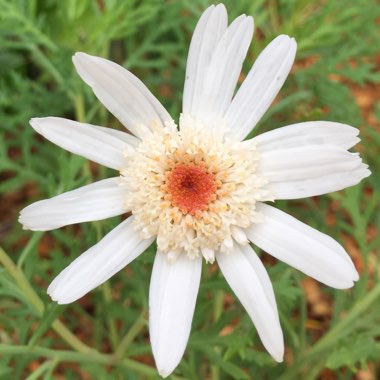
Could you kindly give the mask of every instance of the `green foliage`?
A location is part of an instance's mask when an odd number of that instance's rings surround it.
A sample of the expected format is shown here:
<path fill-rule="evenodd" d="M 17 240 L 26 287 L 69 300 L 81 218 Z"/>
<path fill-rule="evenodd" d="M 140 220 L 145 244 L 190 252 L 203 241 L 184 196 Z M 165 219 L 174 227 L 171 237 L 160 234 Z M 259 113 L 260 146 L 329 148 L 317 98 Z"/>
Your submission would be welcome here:
<path fill-rule="evenodd" d="M 125 66 L 141 78 L 177 120 L 180 111 L 186 57 L 191 34 L 199 15 L 211 2 L 207 0 L 190 1 L 86 0 L 0 0 L 0 204 L 1 209 L 0 237 L 4 251 L 0 249 L 0 379 L 52 379 L 57 372 L 67 379 L 87 378 L 102 379 L 157 379 L 147 332 L 148 287 L 154 254 L 154 246 L 129 266 L 128 272 L 121 273 L 93 292 L 83 301 L 64 307 L 54 306 L 44 291 L 52 279 L 78 255 L 96 242 L 118 222 L 118 218 L 64 228 L 44 234 L 22 231 L 17 221 L 17 211 L 33 201 L 58 194 L 110 175 L 108 169 L 92 166 L 82 158 L 71 155 L 36 135 L 27 123 L 32 116 L 59 116 L 121 129 L 119 124 L 100 104 L 75 72 L 70 59 L 74 52 L 83 51 L 109 58 Z M 232 293 L 220 273 L 205 266 L 193 324 L 193 330 L 185 356 L 171 379 L 317 379 L 323 367 L 333 369 L 336 379 L 348 379 L 358 369 L 379 365 L 376 361 L 380 356 L 379 335 L 380 295 L 378 266 L 379 262 L 380 226 L 379 130 L 369 126 L 355 100 L 353 88 L 376 85 L 379 80 L 376 61 L 380 8 L 375 0 L 314 1 L 310 0 L 230 0 L 225 2 L 231 19 L 242 13 L 255 16 L 256 34 L 244 66 L 246 74 L 257 55 L 270 40 L 282 32 L 294 36 L 298 43 L 297 63 L 276 102 L 260 123 L 260 131 L 302 121 L 318 119 L 334 120 L 359 127 L 361 131 L 363 155 L 375 174 L 359 186 L 316 199 L 277 203 L 280 207 L 345 244 L 348 238 L 360 253 L 361 279 L 352 291 L 336 291 L 321 286 L 320 291 L 330 302 L 332 313 L 328 320 L 318 321 L 310 312 L 310 305 L 301 287 L 302 275 L 282 263 L 268 264 L 268 271 L 274 285 L 288 354 L 285 364 L 276 365 L 262 347 L 256 331 L 238 301 L 232 296 L 227 306 L 222 304 L 224 297 Z M 310 319 L 323 325 L 323 333 L 317 334 L 308 327 Z M 333 208 L 336 221 L 335 225 L 326 225 L 326 218 Z M 373 117 L 380 121 L 380 106 L 378 102 L 373 109 Z M 39 369 L 32 369 L 37 360 Z"/>
<path fill-rule="evenodd" d="M 348 338 L 339 346 L 336 347 L 327 360 L 326 366 L 332 369 L 336 369 L 345 366 L 349 367 L 354 373 L 356 370 L 355 364 L 359 362 L 361 366 L 365 367 L 366 363 L 369 359 L 376 360 L 380 354 L 380 347 L 377 346 L 376 342 L 371 334 L 364 334 Z"/>

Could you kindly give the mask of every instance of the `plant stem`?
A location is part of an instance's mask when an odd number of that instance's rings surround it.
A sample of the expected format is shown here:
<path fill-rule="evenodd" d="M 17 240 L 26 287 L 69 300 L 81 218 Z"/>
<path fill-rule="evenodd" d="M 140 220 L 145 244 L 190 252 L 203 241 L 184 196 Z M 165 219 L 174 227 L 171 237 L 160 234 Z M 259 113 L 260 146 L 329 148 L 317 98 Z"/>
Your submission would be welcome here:
<path fill-rule="evenodd" d="M 42 232 L 39 231 L 34 233 L 21 253 L 21 254 L 17 262 L 17 266 L 20 268 L 22 267 L 24 262 L 27 257 L 38 243 L 42 236 Z"/>
<path fill-rule="evenodd" d="M 34 308 L 39 315 L 42 316 L 44 312 L 44 304 L 32 287 L 28 280 L 25 276 L 21 268 L 17 267 L 13 261 L 9 257 L 4 250 L 0 246 L 0 262 L 8 272 L 14 279 L 22 292 L 24 293 L 25 297 Z M 82 342 L 74 335 L 70 332 L 62 322 L 56 320 L 52 325 L 52 327 L 61 338 L 66 341 L 67 344 L 74 349 L 79 352 L 85 353 L 93 351 L 93 350 Z"/>
<path fill-rule="evenodd" d="M 49 371 L 50 371 L 50 369 L 55 367 L 57 363 L 57 361 L 55 360 L 49 360 L 42 364 L 28 376 L 25 380 L 36 380 L 41 379 L 43 374 Z"/>
<path fill-rule="evenodd" d="M 309 353 L 315 355 L 322 351 L 326 349 L 331 345 L 336 343 L 336 340 L 340 338 L 340 336 L 343 332 L 347 331 L 348 327 L 354 323 L 355 319 L 359 318 L 377 299 L 380 295 L 380 282 L 362 299 L 358 302 L 356 304 L 343 320 L 332 328 L 326 335 L 317 342 Z"/>
<path fill-rule="evenodd" d="M 35 292 L 26 278 L 22 270 L 16 266 L 16 265 L 9 257 L 4 250 L 0 246 L 0 262 L 8 272 L 14 279 L 22 292 L 24 293 L 26 299 L 30 301 L 30 302 L 34 307 L 37 312 L 42 316 L 44 309 L 44 305 L 42 301 Z"/>
<path fill-rule="evenodd" d="M 109 331 L 110 336 L 110 340 L 113 350 L 115 350 L 119 343 L 118 338 L 117 330 L 114 319 L 110 317 L 112 316 L 107 312 L 106 319 Z M 110 287 L 109 282 L 105 282 L 102 286 L 102 291 L 107 310 L 108 310 L 108 306 L 111 302 L 111 291 Z"/>
<path fill-rule="evenodd" d="M 300 356 L 298 360 L 293 365 L 284 375 L 278 378 L 278 380 L 288 380 L 300 378 L 300 371 L 304 368 L 306 364 L 311 362 L 316 359 L 320 359 L 320 363 L 314 363 L 312 367 L 318 367 L 323 368 L 323 362 L 325 358 L 323 354 L 324 352 L 328 352 L 329 347 L 332 346 L 348 332 L 352 332 L 352 328 L 348 328 L 355 322 L 356 319 L 360 318 L 373 303 L 375 303 L 380 296 L 380 282 L 363 298 L 358 302 L 356 304 L 342 321 L 337 324 L 305 354 Z"/>
<path fill-rule="evenodd" d="M 213 308 L 213 322 L 217 322 L 221 315 L 223 311 L 224 293 L 221 289 L 216 294 L 215 296 Z M 219 380 L 220 376 L 220 371 L 219 366 L 215 364 L 211 364 L 211 379 L 214 380 Z M 213 349 L 217 352 L 219 352 L 218 346 Z"/>
<path fill-rule="evenodd" d="M 116 350 L 115 355 L 117 359 L 121 359 L 123 357 L 129 346 L 133 341 L 139 333 L 141 330 L 146 324 L 146 311 L 144 310 L 139 317 L 132 326 L 127 333 L 123 338 L 120 343 Z"/>
<path fill-rule="evenodd" d="M 86 116 L 84 102 L 83 96 L 80 94 L 74 96 L 74 100 L 75 112 L 77 121 L 81 122 L 85 122 L 86 120 Z"/>
<path fill-rule="evenodd" d="M 270 21 L 272 26 L 272 28 L 276 33 L 280 28 L 280 23 L 281 23 L 279 11 L 279 2 L 276 0 L 269 0 L 268 10 L 269 16 Z"/>
<path fill-rule="evenodd" d="M 135 371 L 148 376 L 155 376 L 157 373 L 154 368 L 130 359 L 124 359 L 116 362 L 113 355 L 105 354 L 101 354 L 95 351 L 88 353 L 84 353 L 72 351 L 59 350 L 55 350 L 37 346 L 31 348 L 28 346 L 19 346 L 0 344 L 0 354 L 17 355 L 25 356 L 26 355 L 43 357 L 55 359 L 60 361 L 71 362 L 79 362 L 96 363 L 106 365 L 115 365 Z"/>
<path fill-rule="evenodd" d="M 215 296 L 213 308 L 213 319 L 215 323 L 220 317 L 223 311 L 224 296 L 224 292 L 222 290 L 218 290 L 220 291 L 217 291 Z"/>

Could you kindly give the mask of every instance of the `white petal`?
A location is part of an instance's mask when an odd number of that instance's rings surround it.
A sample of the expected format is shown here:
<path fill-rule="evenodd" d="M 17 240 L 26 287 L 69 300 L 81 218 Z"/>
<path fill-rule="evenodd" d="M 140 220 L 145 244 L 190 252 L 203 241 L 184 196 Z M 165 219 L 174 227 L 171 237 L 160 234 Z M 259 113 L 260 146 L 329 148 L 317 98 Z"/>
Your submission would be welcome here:
<path fill-rule="evenodd" d="M 269 181 L 267 187 L 273 195 L 273 199 L 293 199 L 320 195 L 334 191 L 341 190 L 349 186 L 355 185 L 370 174 L 367 165 L 363 164 L 360 156 L 356 153 L 351 153 L 338 146 L 326 145 L 306 145 L 301 147 L 287 148 L 280 150 L 273 150 L 261 152 L 258 173 L 264 177 Z"/>
<path fill-rule="evenodd" d="M 329 121 L 309 121 L 278 128 L 255 137 L 252 140 L 256 142 L 260 152 L 267 152 L 277 150 L 291 149 L 298 147 L 307 147 L 311 145 L 331 145 L 345 149 L 349 149 L 361 140 L 358 138 L 359 130 L 348 125 Z"/>
<path fill-rule="evenodd" d="M 93 56 L 83 53 L 76 53 L 72 59 L 77 71 L 81 77 L 92 89 L 98 98 L 117 119 L 135 135 L 142 138 L 148 134 L 154 124 L 164 126 L 164 123 L 171 123 L 172 119 L 165 109 L 140 80 L 127 70 L 115 63 L 102 58 Z"/>
<path fill-rule="evenodd" d="M 257 331 L 264 346 L 275 360 L 279 362 L 283 361 L 284 348 L 283 335 L 279 321 L 278 314 L 271 283 L 265 269 L 253 250 L 248 246 L 241 248 L 236 248 L 232 253 L 217 253 L 216 258 L 222 272 L 230 286 L 246 310 L 256 327 Z"/>
<path fill-rule="evenodd" d="M 272 283 L 265 267 L 256 253 L 252 247 L 248 244 L 246 245 L 238 247 L 248 260 L 249 261 L 257 276 L 268 300 L 271 304 L 273 309 L 278 318 L 278 312 L 273 288 Z"/>
<path fill-rule="evenodd" d="M 180 255 L 175 262 L 169 262 L 165 254 L 157 252 L 153 268 L 149 294 L 149 326 L 152 349 L 158 371 L 164 377 L 168 376 L 176 367 L 180 361 L 186 347 L 190 332 L 200 280 L 202 264 L 202 258 L 190 259 L 185 255 Z"/>
<path fill-rule="evenodd" d="M 102 240 L 82 254 L 56 277 L 49 287 L 48 292 L 52 299 L 60 304 L 68 304 L 80 298 L 107 280 L 122 269 L 148 248 L 154 239 L 141 240 L 138 232 L 135 232 L 132 225 L 134 217 L 130 217 L 105 236 Z"/>
<path fill-rule="evenodd" d="M 125 190 L 120 184 L 120 179 L 117 177 L 99 181 L 59 195 L 52 198 L 36 202 L 23 209 L 20 213 L 19 221 L 25 229 L 45 231 L 76 223 L 99 220 L 122 214 L 128 211 L 125 206 L 125 199 L 126 195 Z"/>
<path fill-rule="evenodd" d="M 227 125 L 234 133 L 238 137 L 243 140 L 255 126 L 269 107 L 285 81 L 293 64 L 296 52 L 296 43 L 294 39 L 284 35 L 280 35 L 269 44 L 258 57 L 252 68 L 234 98 L 225 116 Z"/>
<path fill-rule="evenodd" d="M 319 195 L 341 190 L 359 183 L 363 179 L 369 176 L 371 173 L 366 164 L 361 164 L 358 168 L 351 171 L 341 172 L 307 179 L 278 182 L 267 185 L 267 189 L 269 189 L 273 195 L 273 199 L 295 199 Z"/>
<path fill-rule="evenodd" d="M 198 22 L 192 37 L 187 60 L 183 100 L 183 113 L 191 115 L 196 106 L 197 101 L 197 96 L 201 93 L 207 74 L 207 69 L 210 63 L 214 51 L 220 39 L 227 27 L 227 13 L 223 3 L 216 6 L 212 5 L 204 12 Z"/>
<path fill-rule="evenodd" d="M 244 230 L 241 228 L 236 226 L 232 226 L 231 228 L 232 236 L 236 242 L 242 245 L 246 245 L 248 242 L 248 240 Z"/>
<path fill-rule="evenodd" d="M 56 117 L 48 117 L 44 118 L 34 118 L 30 120 L 31 126 L 39 133 L 52 142 L 65 149 L 71 152 L 82 156 L 88 159 L 113 169 L 120 170 L 125 160 L 123 153 L 127 148 L 132 148 L 138 144 L 139 140 L 132 136 L 124 132 L 101 127 Z"/>
<path fill-rule="evenodd" d="M 191 116 L 205 124 L 221 119 L 230 104 L 247 51 L 253 35 L 253 18 L 242 15 L 234 20 L 225 32 L 218 43 L 210 61 L 202 88 L 196 93 L 191 112 Z"/>
<path fill-rule="evenodd" d="M 257 212 L 262 213 L 264 218 L 262 223 L 252 225 L 249 229 L 246 230 L 248 238 L 256 245 L 278 259 L 283 261 L 288 264 L 323 283 L 334 288 L 343 289 L 352 287 L 355 281 L 359 280 L 358 274 L 350 258 L 341 245 L 330 237 L 310 227 L 287 214 L 271 206 L 262 203 L 257 205 Z"/>
<path fill-rule="evenodd" d="M 207 263 L 214 263 L 215 259 L 215 251 L 209 248 L 205 247 L 200 249 L 202 250 L 201 251 L 203 256 Z"/>

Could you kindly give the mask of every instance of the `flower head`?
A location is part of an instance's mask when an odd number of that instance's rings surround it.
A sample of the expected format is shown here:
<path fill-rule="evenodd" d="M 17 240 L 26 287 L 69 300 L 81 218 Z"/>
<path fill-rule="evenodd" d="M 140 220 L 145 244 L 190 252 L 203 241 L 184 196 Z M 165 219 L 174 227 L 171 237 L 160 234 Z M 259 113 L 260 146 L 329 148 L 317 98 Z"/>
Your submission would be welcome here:
<path fill-rule="evenodd" d="M 20 222 L 29 230 L 48 230 L 79 222 L 98 220 L 130 212 L 131 216 L 108 234 L 97 244 L 84 253 L 54 279 L 48 290 L 51 298 L 61 304 L 73 302 L 111 277 L 138 256 L 156 239 L 157 249 L 151 280 L 149 300 L 150 308 L 149 327 L 153 353 L 160 374 L 167 377 L 181 361 L 188 339 L 200 281 L 202 257 L 208 262 L 216 260 L 227 281 L 251 318 L 265 347 L 276 361 L 283 361 L 284 344 L 273 289 L 265 269 L 249 242 L 316 279 L 335 288 L 350 288 L 359 277 L 348 254 L 336 241 L 264 202 L 282 199 L 294 199 L 318 195 L 352 186 L 371 173 L 358 155 L 348 151 L 358 140 L 358 130 L 350 126 L 331 122 L 307 122 L 287 126 L 244 141 L 273 101 L 290 71 L 296 52 L 296 44 L 293 38 L 282 35 L 273 40 L 259 56 L 243 83 L 234 96 L 234 91 L 253 33 L 253 19 L 244 15 L 237 18 L 228 27 L 225 6 L 209 6 L 199 21 L 192 39 L 187 63 L 182 112 L 178 127 L 160 103 L 134 75 L 113 62 L 82 53 L 76 53 L 72 60 L 80 76 L 92 89 L 98 98 L 132 134 L 54 117 L 31 119 L 31 125 L 36 131 L 67 150 L 119 171 L 119 176 L 103 180 L 31 205 L 21 211 Z"/>
<path fill-rule="evenodd" d="M 247 242 L 243 229 L 248 227 L 257 220 L 256 202 L 268 200 L 269 191 L 262 188 L 266 183 L 265 179 L 257 174 L 258 156 L 254 141 L 242 142 L 226 138 L 223 134 L 210 131 L 191 117 L 183 115 L 180 120 L 180 131 L 174 126 L 160 128 L 147 140 L 142 142 L 134 152 L 130 152 L 126 168 L 122 170 L 121 182 L 125 184 L 129 196 L 127 203 L 135 218 L 136 228 L 144 238 L 157 237 L 157 249 L 172 259 L 184 254 L 190 258 L 196 258 L 203 255 L 207 261 L 213 262 L 217 251 L 221 250 L 227 252 L 233 245 L 233 238 Z"/>

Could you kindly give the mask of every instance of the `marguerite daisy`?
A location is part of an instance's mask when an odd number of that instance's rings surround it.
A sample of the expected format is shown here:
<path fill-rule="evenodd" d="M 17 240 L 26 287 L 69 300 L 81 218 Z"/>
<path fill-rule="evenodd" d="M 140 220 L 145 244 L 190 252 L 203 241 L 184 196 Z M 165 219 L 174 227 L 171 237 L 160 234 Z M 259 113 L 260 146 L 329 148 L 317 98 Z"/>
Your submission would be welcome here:
<path fill-rule="evenodd" d="M 296 199 L 339 190 L 356 184 L 371 173 L 358 155 L 347 150 L 358 142 L 358 130 L 350 126 L 331 122 L 308 122 L 290 125 L 244 141 L 270 105 L 283 84 L 292 66 L 296 52 L 296 41 L 284 34 L 273 40 L 260 55 L 241 86 L 234 96 L 236 84 L 253 34 L 253 19 L 242 14 L 227 27 L 227 14 L 224 5 L 210 6 L 199 20 L 192 39 L 187 63 L 182 112 L 178 128 L 169 114 L 138 78 L 122 67 L 105 59 L 82 53 L 74 54 L 73 62 L 80 76 L 92 89 L 98 98 L 132 134 L 54 117 L 31 119 L 31 125 L 36 131 L 51 141 L 72 152 L 119 171 L 118 175 L 28 206 L 21 212 L 20 221 L 26 229 L 45 231 L 75 223 L 98 220 L 130 212 L 131 216 L 78 258 L 55 278 L 48 290 L 51 298 L 61 304 L 73 302 L 107 280 L 138 256 L 156 240 L 157 247 L 150 287 L 149 306 L 149 325 L 152 348 L 157 367 L 162 376 L 168 376 L 180 362 L 188 340 L 201 276 L 202 258 L 211 263 L 216 260 L 227 281 L 251 318 L 265 347 L 276 361 L 283 361 L 284 346 L 274 293 L 268 274 L 249 242 L 312 277 L 330 286 L 342 289 L 351 287 L 358 276 L 350 257 L 336 241 L 264 202 L 282 199 Z"/>

